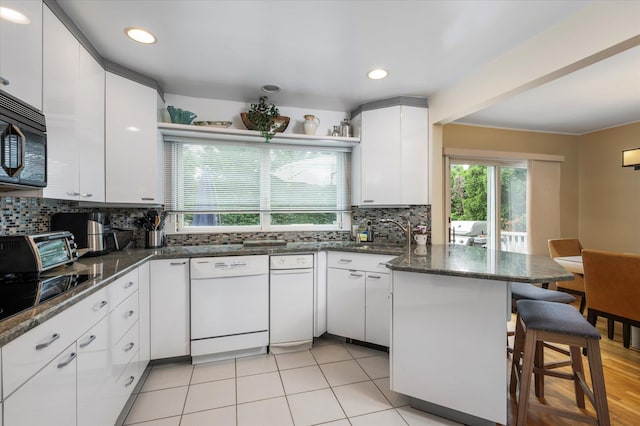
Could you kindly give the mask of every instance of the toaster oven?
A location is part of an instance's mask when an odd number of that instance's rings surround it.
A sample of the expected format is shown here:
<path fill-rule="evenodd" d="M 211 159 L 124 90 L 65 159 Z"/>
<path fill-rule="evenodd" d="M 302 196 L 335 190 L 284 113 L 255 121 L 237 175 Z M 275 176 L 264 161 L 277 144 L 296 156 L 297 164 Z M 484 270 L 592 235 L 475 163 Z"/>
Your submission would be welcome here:
<path fill-rule="evenodd" d="M 75 262 L 78 258 L 77 247 L 72 233 L 64 231 L 28 235 L 0 236 L 0 275 L 17 274 L 37 274 L 59 266 Z"/>

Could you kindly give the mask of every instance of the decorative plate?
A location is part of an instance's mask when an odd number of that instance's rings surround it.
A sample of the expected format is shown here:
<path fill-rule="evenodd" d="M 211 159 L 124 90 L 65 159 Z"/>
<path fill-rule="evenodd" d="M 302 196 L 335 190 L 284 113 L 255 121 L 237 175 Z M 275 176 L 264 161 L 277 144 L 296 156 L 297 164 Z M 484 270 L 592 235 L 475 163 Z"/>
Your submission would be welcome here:
<path fill-rule="evenodd" d="M 229 127 L 232 123 L 231 121 L 194 121 L 193 124 L 199 126 L 216 127 L 221 128 L 225 128 Z"/>

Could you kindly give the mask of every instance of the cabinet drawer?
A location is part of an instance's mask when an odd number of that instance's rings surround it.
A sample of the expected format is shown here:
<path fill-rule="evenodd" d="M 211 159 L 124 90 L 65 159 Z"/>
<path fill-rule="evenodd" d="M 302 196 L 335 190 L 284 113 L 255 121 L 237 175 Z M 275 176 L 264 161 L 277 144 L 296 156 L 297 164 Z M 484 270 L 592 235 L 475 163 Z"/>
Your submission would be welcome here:
<path fill-rule="evenodd" d="M 132 358 L 139 350 L 139 332 L 138 323 L 136 322 L 118 342 L 112 347 L 112 356 L 113 363 L 112 367 L 116 377 L 120 375 Z"/>
<path fill-rule="evenodd" d="M 115 281 L 108 286 L 109 297 L 112 308 L 117 306 L 138 289 L 138 269 L 130 272 Z"/>
<path fill-rule="evenodd" d="M 108 313 L 108 305 L 103 304 L 107 299 L 104 289 L 93 294 L 12 341 L 3 347 L 2 365 L 3 397 L 5 398 L 19 386 L 43 367 L 87 330 Z"/>
<path fill-rule="evenodd" d="M 385 273 L 390 273 L 390 270 L 383 264 L 398 256 L 392 255 L 368 254 L 344 252 L 328 252 L 328 267 L 335 268 L 366 271 Z"/>
<path fill-rule="evenodd" d="M 136 292 L 131 295 L 113 311 L 109 318 L 111 322 L 110 326 L 111 328 L 111 342 L 114 343 L 118 342 L 122 337 L 133 325 L 137 321 L 139 316 L 138 307 L 138 293 Z"/>

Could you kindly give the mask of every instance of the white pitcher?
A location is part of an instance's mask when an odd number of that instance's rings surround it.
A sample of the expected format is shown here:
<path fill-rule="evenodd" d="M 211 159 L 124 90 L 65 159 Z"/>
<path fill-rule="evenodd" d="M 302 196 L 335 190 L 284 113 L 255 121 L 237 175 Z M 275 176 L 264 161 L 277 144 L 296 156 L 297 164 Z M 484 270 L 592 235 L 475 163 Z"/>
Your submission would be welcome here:
<path fill-rule="evenodd" d="M 313 115 L 307 114 L 309 115 L 304 115 L 305 120 L 303 124 L 304 132 L 305 134 L 310 135 L 315 135 L 318 126 L 319 126 L 320 122 L 319 118 L 318 118 Z"/>

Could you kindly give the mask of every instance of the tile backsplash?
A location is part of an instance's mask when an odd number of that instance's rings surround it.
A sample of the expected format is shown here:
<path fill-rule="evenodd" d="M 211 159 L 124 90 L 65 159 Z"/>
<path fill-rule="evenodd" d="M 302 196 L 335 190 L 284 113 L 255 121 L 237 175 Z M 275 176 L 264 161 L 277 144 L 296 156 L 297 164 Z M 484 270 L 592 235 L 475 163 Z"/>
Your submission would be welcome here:
<path fill-rule="evenodd" d="M 58 212 L 108 212 L 114 227 L 135 229 L 132 247 L 144 247 L 144 232 L 135 226 L 135 219 L 142 216 L 148 209 L 144 208 L 131 208 L 83 207 L 72 201 L 25 197 L 0 197 L 0 235 L 28 234 L 46 232 L 50 230 L 50 216 Z M 170 246 L 191 245 L 226 244 L 240 243 L 246 239 L 259 239 L 263 238 L 282 239 L 288 241 L 336 241 L 349 240 L 351 236 L 349 231 L 303 231 L 301 232 L 286 232 L 216 233 L 174 234 L 166 236 L 166 244 Z M 431 227 L 430 205 L 414 205 L 409 207 L 395 208 L 364 208 L 352 207 L 352 222 L 355 226 L 362 221 L 371 220 L 374 228 L 374 241 L 396 243 L 403 243 L 405 236 L 392 224 L 380 224 L 379 220 L 385 218 L 396 219 L 404 223 L 408 217 L 413 226 L 425 225 L 429 231 Z"/>

